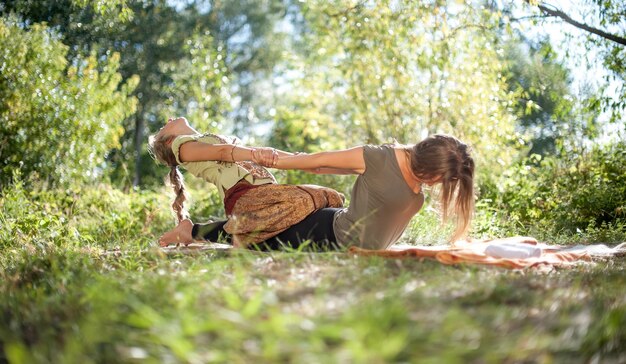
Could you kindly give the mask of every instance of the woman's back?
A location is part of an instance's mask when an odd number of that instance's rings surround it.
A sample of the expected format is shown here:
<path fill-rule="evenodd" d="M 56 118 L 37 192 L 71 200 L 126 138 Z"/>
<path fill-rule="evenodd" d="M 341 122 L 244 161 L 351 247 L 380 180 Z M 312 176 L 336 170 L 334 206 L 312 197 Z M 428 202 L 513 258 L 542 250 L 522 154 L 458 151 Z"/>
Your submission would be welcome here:
<path fill-rule="evenodd" d="M 353 186 L 349 208 L 340 211 L 335 215 L 334 228 L 337 241 L 344 246 L 355 245 L 363 248 L 374 249 L 384 249 L 397 241 L 406 228 L 411 219 L 421 208 L 424 202 L 423 192 L 415 193 L 409 186 L 403 176 L 396 155 L 394 147 L 390 145 L 376 146 L 367 145 L 362 148 L 366 168 L 365 172 L 358 177 Z"/>

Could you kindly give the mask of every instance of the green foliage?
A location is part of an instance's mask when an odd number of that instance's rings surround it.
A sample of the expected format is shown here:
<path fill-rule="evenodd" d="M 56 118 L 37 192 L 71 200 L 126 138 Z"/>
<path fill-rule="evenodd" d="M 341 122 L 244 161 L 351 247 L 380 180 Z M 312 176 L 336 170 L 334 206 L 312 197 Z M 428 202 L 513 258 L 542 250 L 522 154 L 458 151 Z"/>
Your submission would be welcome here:
<path fill-rule="evenodd" d="M 299 76 L 292 76 L 294 87 L 281 96 L 282 104 L 276 111 L 276 121 L 271 142 L 297 146 L 319 138 L 323 149 L 346 147 L 359 144 L 391 142 L 394 138 L 403 143 L 416 143 L 427 133 L 444 132 L 456 135 L 474 146 L 480 164 L 489 162 L 494 173 L 510 162 L 516 151 L 518 136 L 514 130 L 515 118 L 508 110 L 512 100 L 505 83 L 503 65 L 498 56 L 500 50 L 495 39 L 475 23 L 478 18 L 485 28 L 494 21 L 490 16 L 469 4 L 438 4 L 428 6 L 411 1 L 362 3 L 317 1 L 304 3 L 302 11 L 306 25 L 299 47 L 303 54 L 291 57 L 289 68 L 299 70 Z M 507 147 L 494 148 L 495 144 Z"/>
<path fill-rule="evenodd" d="M 291 34 L 288 30 L 292 23 L 289 18 L 297 15 L 297 6 L 292 1 L 274 0 L 259 1 L 255 0 L 225 1 L 212 0 L 207 2 L 197 1 L 194 5 L 199 8 L 210 8 L 207 13 L 200 11 L 201 22 L 207 24 L 225 55 L 225 64 L 232 80 L 231 87 L 234 96 L 231 101 L 233 109 L 229 116 L 234 134 L 244 136 L 254 136 L 253 127 L 273 119 L 270 111 L 273 107 L 275 94 L 272 80 L 282 67 L 283 59 L 291 52 L 290 45 Z"/>
<path fill-rule="evenodd" d="M 623 287 L 626 281 L 623 261 L 574 268 L 553 274 L 522 273 L 471 266 L 450 267 L 430 261 L 359 258 L 337 253 L 274 253 L 270 254 L 205 252 L 200 254 L 167 256 L 147 245 L 171 225 L 165 190 L 124 193 L 107 185 L 53 189 L 25 188 L 16 174 L 14 182 L 0 193 L 0 318 L 0 359 L 15 363 L 60 362 L 251 362 L 291 362 L 304 360 L 314 362 L 412 362 L 533 361 L 539 358 L 560 362 L 597 357 L 610 361 L 621 356 L 625 325 Z M 423 226 L 437 224 L 436 214 L 426 209 L 411 233 L 420 242 L 440 242 L 445 234 Z M 206 207 L 208 201 L 195 202 Z"/>
<path fill-rule="evenodd" d="M 153 185 L 157 182 L 155 165 L 148 155 L 145 146 L 147 134 L 160 128 L 167 117 L 185 115 L 202 131 L 214 131 L 234 128 L 236 132 L 250 134 L 249 125 L 257 120 L 249 120 L 254 107 L 265 106 L 270 92 L 257 91 L 256 84 L 263 82 L 283 54 L 284 33 L 275 31 L 276 25 L 286 14 L 286 6 L 281 0 L 261 1 L 195 1 L 175 2 L 163 0 L 115 0 L 111 1 L 87 0 L 16 0 L 0 6 L 0 14 L 15 13 L 22 17 L 28 26 L 44 22 L 57 31 L 63 43 L 71 47 L 67 56 L 69 64 L 76 58 L 94 51 L 102 60 L 114 53 L 120 53 L 120 72 L 124 82 L 139 75 L 139 82 L 133 94 L 137 99 L 138 107 L 123 124 L 124 131 L 120 148 L 116 148 L 107 161 L 114 171 L 112 179 L 124 185 Z M 237 92 L 236 98 L 229 97 L 233 89 Z M 229 114 L 234 105 L 235 111 Z"/>
<path fill-rule="evenodd" d="M 626 29 L 624 19 L 626 11 L 626 6 L 623 1 L 603 0 L 583 0 L 576 2 L 575 6 L 568 7 L 550 4 L 540 1 L 525 0 L 521 2 L 513 2 L 503 3 L 503 12 L 510 14 L 518 14 L 517 10 L 518 5 L 524 5 L 525 10 L 529 9 L 536 14 L 540 12 L 541 16 L 530 16 L 539 31 L 545 32 L 548 28 L 543 26 L 548 22 L 558 22 L 561 31 L 571 40 L 561 45 L 567 48 L 562 52 L 571 63 L 586 63 L 588 72 L 594 72 L 594 77 L 588 77 L 588 82 L 597 83 L 598 88 L 593 95 L 583 102 L 592 114 L 606 113 L 612 122 L 621 122 L 626 105 L 626 70 L 625 55 Z M 517 15 L 512 17 L 508 16 L 503 17 L 504 24 L 509 27 L 514 20 L 518 21 L 530 17 Z M 562 12 L 557 16 L 551 16 L 545 11 L 540 10 L 538 6 L 543 6 L 547 8 Z M 583 47 L 587 52 L 570 52 L 569 47 Z M 596 68 L 600 63 L 606 71 L 596 75 L 600 67 Z M 573 20 L 574 24 L 565 21 L 565 19 Z M 522 28 L 526 22 L 522 21 Z"/>
<path fill-rule="evenodd" d="M 92 11 L 100 16 L 103 21 L 104 21 L 102 25 L 105 25 L 104 22 L 117 22 L 119 21 L 124 22 L 132 19 L 133 14 L 128 5 L 129 0 L 109 0 L 105 1 L 95 0 L 70 0 L 70 4 L 74 8 L 82 9 L 87 12 Z M 42 0 L 39 4 L 44 6 L 50 4 L 46 4 Z M 57 4 L 64 2 L 62 1 L 56 0 Z M 29 6 L 33 6 L 31 3 Z"/>
<path fill-rule="evenodd" d="M 193 34 L 183 45 L 184 56 L 180 59 L 161 65 L 163 74 L 170 74 L 173 79 L 160 91 L 165 100 L 158 113 L 158 120 L 165 120 L 173 115 L 183 115 L 193 122 L 193 127 L 210 132 L 219 132 L 223 122 L 222 116 L 228 109 L 228 103 L 230 96 L 228 92 L 228 72 L 224 64 L 222 52 L 218 52 L 214 47 L 214 39 L 208 31 L 203 34 Z"/>
<path fill-rule="evenodd" d="M 310 93 L 317 95 L 305 100 L 293 100 L 293 105 L 280 107 L 275 112 L 275 120 L 268 144 L 282 150 L 311 153 L 334 149 L 342 147 L 346 147 L 346 143 L 336 138 L 341 134 L 341 123 L 334 122 L 329 116 L 318 110 L 324 106 L 315 101 L 322 99 L 320 94 L 313 88 Z M 332 187 L 349 197 L 352 185 L 354 181 L 354 176 L 320 175 L 314 175 L 307 172 L 292 170 L 279 170 L 274 173 L 279 182 L 289 184 L 297 184 L 308 183 Z"/>
<path fill-rule="evenodd" d="M 58 37 L 42 26 L 35 25 L 29 30 L 24 30 L 16 20 L 11 18 L 2 18 L 0 25 L 0 61 L 2 68 L 0 79 L 0 166 L 1 173 L 0 184 L 6 184 L 14 169 L 20 169 L 24 176 L 38 176 L 52 185 L 69 182 L 90 180 L 98 176 L 106 153 L 112 148 L 119 146 L 119 138 L 123 132 L 121 121 L 134 111 L 135 100 L 129 96 L 138 81 L 133 78 L 123 85 L 118 73 L 119 57 L 116 53 L 100 65 L 94 55 L 75 59 L 72 64 L 67 64 L 65 57 L 68 48 L 59 42 Z"/>
<path fill-rule="evenodd" d="M 527 161 L 509 169 L 493 186 L 485 185 L 482 196 L 487 207 L 490 203 L 508 225 L 519 231 L 544 236 L 572 235 L 579 234 L 581 238 L 596 241 L 620 241 L 626 238 L 626 145 L 623 141 L 604 146 L 595 146 L 589 152 L 571 151 L 558 157 L 542 157 L 533 154 Z"/>
<path fill-rule="evenodd" d="M 556 154 L 558 142 L 568 138 L 577 137 L 581 134 L 592 136 L 589 132 L 580 133 L 579 129 L 585 127 L 589 128 L 593 125 L 593 121 L 586 123 L 578 120 L 574 114 L 575 102 L 570 90 L 571 75 L 567 68 L 556 59 L 557 55 L 548 41 L 541 41 L 536 44 L 528 44 L 515 38 L 505 46 L 505 55 L 508 66 L 507 82 L 511 90 L 515 92 L 517 99 L 513 106 L 518 118 L 519 125 L 532 136 L 529 154 Z"/>
<path fill-rule="evenodd" d="M 0 233 L 0 247 L 4 249 L 27 248 L 42 251 L 55 247 L 81 246 L 98 249 L 119 247 L 121 241 L 134 244 L 144 244 L 152 239 L 156 232 L 163 231 L 168 227 L 169 214 L 163 207 L 168 205 L 166 194 L 162 192 L 156 193 L 145 191 L 126 194 L 107 185 L 91 186 L 78 186 L 62 189 L 26 188 L 18 175 L 15 175 L 13 184 L 1 192 L 0 219 L 2 226 Z"/>
<path fill-rule="evenodd" d="M 609 72 L 605 78 L 605 82 L 608 86 L 603 95 L 595 99 L 600 102 L 591 102 L 590 105 L 591 110 L 596 112 L 601 111 L 609 113 L 611 117 L 611 121 L 619 123 L 624 121 L 624 112 L 626 109 L 626 61 L 626 47 L 622 44 L 618 44 L 612 41 L 587 33 L 587 49 L 597 51 L 602 58 L 604 66 Z M 618 36 L 626 39 L 626 31 L 624 14 L 626 14 L 626 6 L 625 2 L 606 0 L 589 0 L 585 2 L 593 9 L 589 12 L 599 21 L 600 26 L 613 32 Z M 615 89 L 611 90 L 610 84 L 615 85 Z"/>

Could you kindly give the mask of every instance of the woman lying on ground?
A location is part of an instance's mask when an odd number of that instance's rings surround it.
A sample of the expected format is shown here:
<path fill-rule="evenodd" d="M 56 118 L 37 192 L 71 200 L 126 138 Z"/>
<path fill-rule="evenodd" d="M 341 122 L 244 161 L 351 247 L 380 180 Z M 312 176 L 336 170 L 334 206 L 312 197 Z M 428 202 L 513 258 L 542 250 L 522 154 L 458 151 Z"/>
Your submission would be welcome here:
<path fill-rule="evenodd" d="M 294 240 L 299 236 L 313 239 L 323 248 L 334 239 L 326 239 L 326 234 L 318 229 L 311 236 L 309 224 L 332 219 L 332 208 L 342 207 L 344 197 L 332 189 L 310 185 L 278 185 L 272 175 L 263 167 L 251 161 L 253 157 L 252 153 L 270 161 L 276 151 L 270 148 L 252 148 L 236 145 L 237 139 L 211 134 L 201 134 L 191 127 L 185 118 L 168 119 L 167 124 L 155 135 L 150 137 L 149 144 L 152 155 L 160 162 L 170 167 L 169 180 L 176 194 L 172 207 L 177 217 L 178 225 L 175 229 L 163 235 L 158 241 L 162 245 L 173 243 L 190 243 L 194 240 L 207 240 L 216 241 L 222 236 L 232 239 L 233 245 L 243 247 L 264 242 L 265 247 L 278 247 L 281 241 Z M 185 188 L 179 166 L 196 176 L 216 185 L 223 200 L 228 220 L 205 224 L 193 224 L 188 218 L 184 205 L 186 198 Z M 318 211 L 327 206 L 330 210 Z M 284 151 L 281 155 L 290 155 Z"/>
<path fill-rule="evenodd" d="M 446 135 L 432 135 L 413 146 L 397 145 L 386 145 L 378 146 L 366 145 L 345 150 L 296 155 L 280 152 L 269 154 L 260 152 L 253 152 L 255 159 L 264 166 L 282 169 L 298 169 L 322 172 L 329 169 L 347 171 L 358 175 L 353 187 L 349 207 L 335 211 L 332 229 L 338 245 L 343 247 L 354 246 L 370 249 L 385 249 L 397 241 L 406 228 L 410 220 L 422 207 L 424 200 L 422 185 L 440 185 L 440 207 L 444 221 L 453 216 L 457 225 L 450 241 L 456 241 L 466 236 L 474 207 L 474 191 L 473 187 L 474 163 L 468 146 L 457 139 Z M 273 156 L 269 159 L 262 156 Z"/>
<path fill-rule="evenodd" d="M 229 158 L 221 155 L 220 160 L 237 160 L 251 158 L 264 165 L 282 169 L 301 169 L 319 173 L 349 173 L 358 174 L 352 192 L 351 205 L 347 208 L 322 208 L 283 232 L 284 236 L 277 236 L 279 242 L 300 243 L 303 237 L 308 237 L 315 244 L 320 236 L 328 243 L 324 246 L 339 247 L 355 246 L 372 249 L 385 249 L 397 241 L 413 216 L 421 209 L 424 201 L 422 185 L 440 185 L 440 203 L 443 219 L 455 217 L 456 229 L 450 241 L 456 241 L 466 235 L 474 206 L 473 177 L 474 163 L 468 146 L 453 137 L 444 135 L 433 135 L 413 146 L 393 145 L 372 146 L 368 145 L 340 151 L 333 151 L 310 154 L 293 154 L 266 148 L 242 151 L 243 157 L 236 152 Z M 202 226 L 186 220 L 159 240 L 163 243 L 190 242 L 193 238 L 214 241 L 214 229 L 209 235 L 198 232 Z M 158 133 L 169 137 L 175 135 L 179 143 L 170 143 L 166 149 L 177 149 L 185 138 L 180 136 L 196 130 L 186 130 L 182 127 L 173 131 L 166 131 L 167 126 Z M 201 160 L 215 157 L 199 154 L 194 157 Z M 269 244 L 270 248 L 276 248 L 275 244 Z M 245 191 L 242 198 L 250 193 Z M 176 165 L 170 161 L 168 165 Z M 264 199 L 259 195 L 257 199 Z"/>

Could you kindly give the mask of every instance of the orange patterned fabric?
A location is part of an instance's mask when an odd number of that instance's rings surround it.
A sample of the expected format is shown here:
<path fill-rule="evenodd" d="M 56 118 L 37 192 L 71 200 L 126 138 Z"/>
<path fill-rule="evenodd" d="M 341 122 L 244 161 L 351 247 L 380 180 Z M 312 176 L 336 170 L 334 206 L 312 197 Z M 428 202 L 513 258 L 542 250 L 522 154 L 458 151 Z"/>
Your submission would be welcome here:
<path fill-rule="evenodd" d="M 250 244 L 261 242 L 277 235 L 305 218 L 310 214 L 318 209 L 326 207 L 343 207 L 343 195 L 332 189 L 313 185 L 289 185 L 267 184 L 249 190 L 237 200 L 227 222 L 224 226 L 224 230 L 233 236 L 235 246 L 245 247 Z"/>
<path fill-rule="evenodd" d="M 350 253 L 363 256 L 379 256 L 389 258 L 427 258 L 434 259 L 444 264 L 455 264 L 466 263 L 496 266 L 511 269 L 522 269 L 546 265 L 554 267 L 567 267 L 577 263 L 591 261 L 593 256 L 589 251 L 582 249 L 574 251 L 564 251 L 565 247 L 543 245 L 543 251 L 540 257 L 517 259 L 498 258 L 485 254 L 485 248 L 490 244 L 497 244 L 498 240 L 487 242 L 470 242 L 458 243 L 454 246 L 446 246 L 404 247 L 391 250 L 370 250 L 353 247 L 348 248 Z"/>

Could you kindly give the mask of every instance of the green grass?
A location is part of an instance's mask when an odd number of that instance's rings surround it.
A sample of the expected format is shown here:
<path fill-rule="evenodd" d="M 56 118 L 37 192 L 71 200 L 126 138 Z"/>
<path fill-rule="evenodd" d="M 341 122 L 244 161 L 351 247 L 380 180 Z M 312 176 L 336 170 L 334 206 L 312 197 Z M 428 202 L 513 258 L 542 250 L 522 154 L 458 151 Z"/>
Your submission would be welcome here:
<path fill-rule="evenodd" d="M 535 271 L 514 271 L 478 266 L 446 266 L 433 261 L 403 260 L 357 257 L 339 253 L 238 253 L 208 252 L 192 255 L 167 255 L 150 245 L 156 236 L 172 224 L 163 191 L 123 193 L 106 186 L 58 191 L 31 192 L 18 185 L 5 189 L 0 204 L 0 360 L 12 363 L 54 362 L 59 363 L 121 362 L 328 363 L 430 362 L 434 363 L 501 362 L 626 362 L 626 263 L 623 258 L 546 273 Z M 440 241 L 444 232 L 427 233 L 419 224 L 436 222 L 428 212 L 413 225 L 406 241 Z M 209 215 L 217 212 L 206 210 L 199 213 Z"/>

